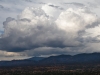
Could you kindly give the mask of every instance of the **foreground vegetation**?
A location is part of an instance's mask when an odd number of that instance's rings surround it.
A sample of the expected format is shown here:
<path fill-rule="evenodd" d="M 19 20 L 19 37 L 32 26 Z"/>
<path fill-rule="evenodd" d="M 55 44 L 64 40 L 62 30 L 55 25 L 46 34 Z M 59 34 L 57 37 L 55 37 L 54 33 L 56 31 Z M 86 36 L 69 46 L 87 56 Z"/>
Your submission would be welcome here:
<path fill-rule="evenodd" d="M 9 71 L 7 72 L 3 73 L 5 72 L 1 73 L 0 74 L 1 75 L 100 75 L 100 71 L 95 71 L 97 72 L 93 71 L 95 72 L 91 71 L 83 71 L 85 72 L 79 71 L 74 72 L 70 71 L 54 71 L 40 72 L 23 72 L 17 71 L 13 72 Z"/>
<path fill-rule="evenodd" d="M 66 65 L 68 66 L 64 65 L 60 65 L 62 66 L 33 66 L 19 67 L 0 67 L 0 75 L 100 75 L 100 65 Z"/>

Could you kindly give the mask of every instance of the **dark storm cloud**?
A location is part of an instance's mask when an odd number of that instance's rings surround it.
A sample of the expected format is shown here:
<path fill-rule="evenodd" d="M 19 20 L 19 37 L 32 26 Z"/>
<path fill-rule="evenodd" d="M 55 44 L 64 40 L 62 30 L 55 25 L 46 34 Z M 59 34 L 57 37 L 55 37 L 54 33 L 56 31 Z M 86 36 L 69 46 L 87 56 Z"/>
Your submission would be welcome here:
<path fill-rule="evenodd" d="M 59 47 L 59 48 L 65 48 L 65 47 L 76 47 L 78 45 L 73 43 L 74 42 L 74 39 L 72 43 L 67 43 L 67 44 L 64 44 L 64 40 L 67 40 L 64 38 L 65 35 L 64 36 L 65 32 L 58 30 L 52 28 L 52 29 L 49 29 L 47 26 L 46 29 L 44 27 L 36 27 L 35 29 L 38 29 L 39 31 L 36 31 L 36 32 L 33 30 L 34 28 L 31 29 L 30 33 L 31 33 L 31 36 L 26 36 L 26 37 L 23 37 L 23 35 L 25 35 L 25 34 L 23 34 L 24 33 L 17 30 L 14 30 L 12 29 L 10 30 L 10 33 L 9 36 L 5 37 L 5 38 L 2 38 L 0 39 L 0 48 L 1 50 L 7 50 L 7 51 L 11 51 L 11 52 L 19 52 L 24 50 L 30 50 L 31 49 L 39 48 L 39 47 L 53 47 L 56 48 Z M 47 33 L 47 31 L 50 31 L 50 33 Z M 31 33 L 31 32 L 35 32 L 35 33 Z M 71 41 L 69 40 L 71 42 Z M 22 20 L 21 20 L 22 21 Z M 51 27 L 50 27 L 51 28 Z"/>

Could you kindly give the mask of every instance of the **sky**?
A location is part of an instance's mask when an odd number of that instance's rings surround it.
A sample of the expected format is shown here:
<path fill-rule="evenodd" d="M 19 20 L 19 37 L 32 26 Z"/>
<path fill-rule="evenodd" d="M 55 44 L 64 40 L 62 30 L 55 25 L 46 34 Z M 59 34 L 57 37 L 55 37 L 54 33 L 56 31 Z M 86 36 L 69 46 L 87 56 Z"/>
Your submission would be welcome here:
<path fill-rule="evenodd" d="M 100 0 L 15 0 L 0 0 L 0 60 L 8 60 L 25 59 L 31 57 L 37 56 L 41 57 L 45 57 L 63 54 L 72 55 L 78 54 L 81 53 L 87 53 L 100 52 L 100 6 Z"/>

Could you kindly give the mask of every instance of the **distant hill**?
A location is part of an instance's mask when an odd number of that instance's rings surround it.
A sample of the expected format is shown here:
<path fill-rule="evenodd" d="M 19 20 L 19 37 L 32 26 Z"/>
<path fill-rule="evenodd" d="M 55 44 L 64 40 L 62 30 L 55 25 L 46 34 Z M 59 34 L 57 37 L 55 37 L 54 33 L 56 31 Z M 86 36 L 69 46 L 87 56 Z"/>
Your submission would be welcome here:
<path fill-rule="evenodd" d="M 46 58 L 42 60 L 41 61 L 42 64 L 76 64 L 81 63 L 79 64 L 92 63 L 100 63 L 100 53 L 90 53 L 86 54 L 88 53 L 84 53 L 82 54 L 78 54 L 73 56 L 69 55 L 65 55 L 53 56 Z"/>
<path fill-rule="evenodd" d="M 28 59 L 20 60 L 6 61 L 0 61 L 0 66 L 25 66 L 36 65 L 34 66 L 39 65 L 57 65 L 58 64 L 59 65 L 64 64 L 68 65 L 71 64 L 75 65 L 73 64 L 95 64 L 100 63 L 100 53 L 85 53 L 81 54 L 78 54 L 73 56 L 69 55 L 63 55 L 55 56 L 51 56 L 46 58 L 42 57 L 33 57 Z"/>

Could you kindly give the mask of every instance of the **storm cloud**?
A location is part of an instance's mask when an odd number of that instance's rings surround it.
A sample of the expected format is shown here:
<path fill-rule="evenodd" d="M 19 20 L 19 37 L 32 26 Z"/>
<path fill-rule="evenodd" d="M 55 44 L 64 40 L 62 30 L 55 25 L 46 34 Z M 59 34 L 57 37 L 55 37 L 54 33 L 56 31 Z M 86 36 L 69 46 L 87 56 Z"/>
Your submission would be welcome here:
<path fill-rule="evenodd" d="M 45 13 L 43 9 L 39 8 L 27 7 L 22 13 L 18 15 L 17 19 L 16 19 L 9 17 L 6 20 L 3 24 L 4 26 L 4 32 L 1 36 L 0 41 L 0 49 L 3 50 L 15 52 L 20 52 L 25 50 L 29 50 L 41 47 L 48 47 L 57 48 L 74 47 L 78 47 L 84 44 L 81 41 L 77 39 L 80 38 L 81 38 L 85 39 L 82 37 L 80 37 L 78 33 L 83 30 L 86 32 L 86 26 L 91 26 L 93 23 L 98 21 L 98 20 L 97 16 L 90 11 L 86 9 L 76 9 L 70 8 L 65 11 L 61 12 L 61 13 L 56 20 L 52 20 L 52 18 L 50 18 L 48 14 Z"/>

